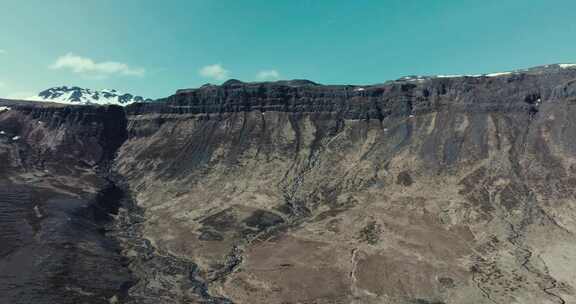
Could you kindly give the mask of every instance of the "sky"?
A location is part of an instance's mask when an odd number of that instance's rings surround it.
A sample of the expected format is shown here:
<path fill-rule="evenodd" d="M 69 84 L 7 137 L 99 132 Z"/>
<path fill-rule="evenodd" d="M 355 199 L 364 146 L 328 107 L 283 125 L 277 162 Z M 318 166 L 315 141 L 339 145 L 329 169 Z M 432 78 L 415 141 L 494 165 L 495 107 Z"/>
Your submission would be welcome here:
<path fill-rule="evenodd" d="M 21 98 L 33 95 L 46 88 L 63 85 L 97 89 L 109 88 L 153 98 L 166 97 L 181 88 L 197 87 L 207 83 L 220 83 L 230 78 L 251 81 L 283 79 L 307 79 L 326 84 L 366 84 L 379 83 L 409 75 L 476 74 L 505 71 L 545 64 L 576 62 L 576 0 L 330 0 L 65 0 L 0 0 L 0 97 Z"/>

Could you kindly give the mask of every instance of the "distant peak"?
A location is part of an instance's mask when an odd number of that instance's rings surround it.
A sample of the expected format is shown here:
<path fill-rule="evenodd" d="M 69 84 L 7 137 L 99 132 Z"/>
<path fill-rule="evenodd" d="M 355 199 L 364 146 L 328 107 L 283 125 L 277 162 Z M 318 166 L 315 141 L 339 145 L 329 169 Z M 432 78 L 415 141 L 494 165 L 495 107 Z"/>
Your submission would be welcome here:
<path fill-rule="evenodd" d="M 30 98 L 31 100 L 49 102 L 72 104 L 84 104 L 107 105 L 111 104 L 124 106 L 136 102 L 148 102 L 153 100 L 127 93 L 122 93 L 114 89 L 109 89 L 95 90 L 83 88 L 76 86 L 69 87 L 65 85 L 51 88 L 42 91 L 36 96 Z"/>
<path fill-rule="evenodd" d="M 304 79 L 282 80 L 273 81 L 255 82 L 243 82 L 239 80 L 235 79 L 231 79 L 222 84 L 222 86 L 228 86 L 249 85 L 247 86 L 254 85 L 277 85 L 297 87 L 304 86 L 312 86 L 319 85 L 318 83 L 308 80 Z"/>
<path fill-rule="evenodd" d="M 228 80 L 221 85 L 226 86 L 228 86 L 241 85 L 245 83 L 237 79 L 230 79 Z"/>
<path fill-rule="evenodd" d="M 313 86 L 320 85 L 317 83 L 309 80 L 303 79 L 295 79 L 291 80 L 284 80 L 278 81 L 275 83 L 291 86 Z"/>
<path fill-rule="evenodd" d="M 308 80 L 304 79 L 282 80 L 275 81 L 255 82 L 244 82 L 240 80 L 236 79 L 229 79 L 220 85 L 210 84 L 212 83 L 207 83 L 201 86 L 197 89 L 193 88 L 183 89 L 176 90 L 176 94 L 183 94 L 197 90 L 212 89 L 222 88 L 225 89 L 232 89 L 240 87 L 268 86 L 277 86 L 298 87 L 317 86 L 321 84 Z"/>

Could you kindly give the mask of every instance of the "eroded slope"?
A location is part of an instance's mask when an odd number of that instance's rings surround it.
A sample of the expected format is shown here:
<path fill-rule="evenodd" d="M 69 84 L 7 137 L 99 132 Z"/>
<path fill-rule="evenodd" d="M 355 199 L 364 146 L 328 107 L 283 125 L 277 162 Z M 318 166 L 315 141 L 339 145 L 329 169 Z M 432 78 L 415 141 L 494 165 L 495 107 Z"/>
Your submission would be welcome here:
<path fill-rule="evenodd" d="M 129 108 L 129 137 L 120 150 L 114 167 L 125 177 L 138 204 L 144 211 L 141 233 L 154 247 L 175 259 L 199 265 L 193 276 L 207 285 L 211 295 L 241 303 L 574 303 L 575 270 L 574 243 L 575 127 L 575 70 L 538 70 L 499 77 L 469 77 L 402 81 L 371 87 L 321 86 L 304 81 L 246 85 L 235 80 L 222 85 L 182 91 L 166 100 L 165 104 L 136 105 Z M 185 274 L 164 272 L 140 282 L 139 290 L 150 289 L 166 295 L 166 302 L 196 298 Z"/>
<path fill-rule="evenodd" d="M 133 279 L 117 241 L 107 235 L 112 218 L 109 214 L 116 211 L 123 192 L 107 179 L 109 166 L 116 150 L 126 137 L 126 119 L 121 107 L 65 107 L 53 105 L 0 100 L 0 303 L 91 303 L 111 303 L 124 299 Z"/>

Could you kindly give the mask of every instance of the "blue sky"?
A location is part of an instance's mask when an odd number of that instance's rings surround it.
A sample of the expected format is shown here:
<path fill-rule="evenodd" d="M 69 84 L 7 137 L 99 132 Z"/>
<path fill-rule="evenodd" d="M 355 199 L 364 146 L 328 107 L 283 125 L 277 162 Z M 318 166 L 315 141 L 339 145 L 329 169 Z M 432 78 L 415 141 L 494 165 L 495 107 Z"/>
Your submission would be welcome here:
<path fill-rule="evenodd" d="M 576 61 L 576 0 L 349 0 L 345 1 L 281 0 L 120 0 L 0 0 L 0 96 L 9 97 L 25 96 L 56 85 L 74 85 L 90 88 L 112 88 L 156 98 L 169 95 L 179 88 L 196 87 L 208 82 L 217 84 L 230 77 L 244 80 L 304 78 L 327 84 L 338 83 L 365 84 L 382 82 L 407 75 L 454 74 L 473 74 L 503 71 L 543 64 Z"/>

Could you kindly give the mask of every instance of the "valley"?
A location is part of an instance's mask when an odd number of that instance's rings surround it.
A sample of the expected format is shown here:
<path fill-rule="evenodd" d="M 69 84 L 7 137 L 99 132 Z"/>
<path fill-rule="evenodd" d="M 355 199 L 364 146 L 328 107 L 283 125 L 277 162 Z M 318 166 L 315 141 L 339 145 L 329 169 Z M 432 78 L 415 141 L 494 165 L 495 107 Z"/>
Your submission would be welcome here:
<path fill-rule="evenodd" d="M 322 85 L 306 80 L 247 83 L 236 80 L 181 91 L 157 101 L 120 106 L 68 105 L 0 100 L 0 166 L 1 200 L 0 299 L 17 303 L 18 292 L 30 294 L 36 303 L 167 303 L 388 303 L 392 304 L 571 303 L 576 301 L 575 239 L 576 131 L 576 68 L 552 65 L 515 72 L 492 75 L 406 78 L 370 86 Z M 66 274 L 51 270 L 50 265 L 67 262 Z M 49 287 L 54 297 L 33 296 Z"/>

